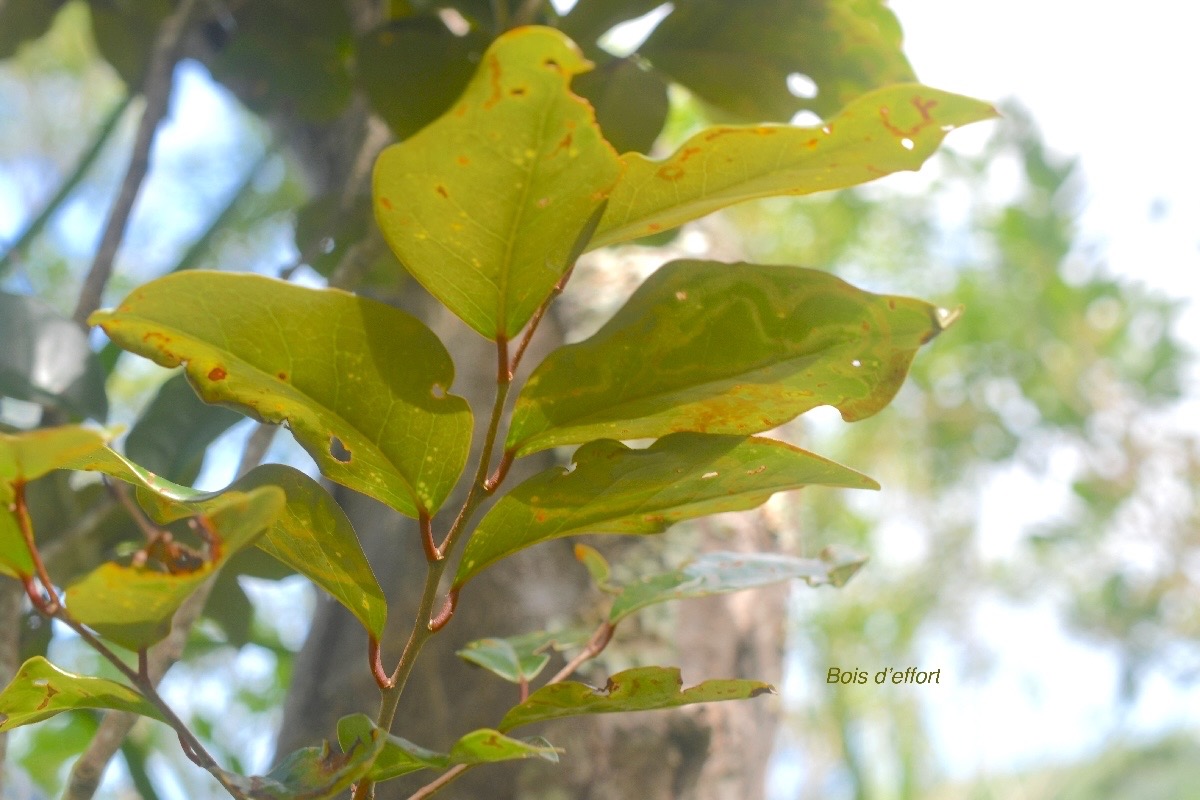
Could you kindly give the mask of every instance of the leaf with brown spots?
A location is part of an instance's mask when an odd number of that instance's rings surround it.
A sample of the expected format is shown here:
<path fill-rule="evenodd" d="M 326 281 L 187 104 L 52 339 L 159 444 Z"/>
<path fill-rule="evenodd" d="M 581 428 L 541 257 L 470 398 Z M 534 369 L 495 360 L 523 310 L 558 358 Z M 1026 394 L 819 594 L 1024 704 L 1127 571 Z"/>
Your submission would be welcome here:
<path fill-rule="evenodd" d="M 498 727 L 503 732 L 519 726 L 577 715 L 665 709 L 700 703 L 752 698 L 764 694 L 775 694 L 775 689 L 770 685 L 759 681 L 735 679 L 709 680 L 684 690 L 679 668 L 650 666 L 626 670 L 610 677 L 605 687 L 600 689 L 576 682 L 566 682 L 545 686 L 535 692 L 525 701 L 508 712 Z"/>
<path fill-rule="evenodd" d="M 557 762 L 560 751 L 538 736 L 524 740 L 512 738 L 492 729 L 479 729 L 463 736 L 454 745 L 448 754 L 435 752 L 393 735 L 386 735 L 385 744 L 368 775 L 373 781 L 380 782 L 425 769 L 443 770 L 460 765 L 473 765 L 534 758 Z M 343 748 L 347 749 L 370 732 L 379 730 L 367 715 L 355 714 L 341 719 L 338 724 L 338 736 Z"/>
<path fill-rule="evenodd" d="M 656 437 L 680 430 L 746 435 L 766 431 L 820 405 L 835 405 L 847 421 L 868 417 L 886 406 L 901 385 L 917 349 L 951 323 L 954 316 L 916 299 L 868 294 L 826 273 L 792 267 L 677 260 L 651 276 L 604 327 L 587 340 L 555 350 L 534 372 L 518 397 L 505 448 L 518 455 L 599 438 L 624 440 Z"/>
<path fill-rule="evenodd" d="M 721 512 L 751 509 L 766 501 L 773 493 L 813 485 L 877 489 L 879 484 L 859 473 L 786 443 L 762 438 L 689 433 L 679 433 L 664 437 L 646 449 L 633 449 L 613 440 L 592 441 L 577 450 L 571 468 L 553 467 L 525 481 L 499 500 L 483 519 L 468 542 L 455 579 L 459 587 L 488 566 L 530 545 L 556 538 L 584 533 L 657 534 L 676 522 Z"/>
<path fill-rule="evenodd" d="M 206 515 L 209 527 L 219 538 L 219 553 L 188 571 L 173 573 L 160 571 L 147 566 L 127 566 L 111 562 L 104 564 L 66 589 L 66 602 L 72 617 L 114 642 L 133 651 L 153 644 L 168 635 L 174 614 L 186 599 L 233 555 L 250 544 L 269 527 L 283 509 L 285 496 L 281 488 L 264 486 L 245 492 L 229 491 L 212 500 Z"/>
<path fill-rule="evenodd" d="M 522 329 L 571 264 L 572 245 L 619 178 L 622 167 L 617 154 L 601 135 L 590 106 L 569 91 L 570 78 L 591 67 L 569 39 L 550 28 L 524 27 L 505 33 L 492 44 L 463 95 L 448 112 L 407 140 L 384 150 L 373 173 L 376 216 L 389 246 L 418 281 L 476 331 L 488 338 L 512 337 Z"/>
<path fill-rule="evenodd" d="M 125 711 L 161 720 L 161 716 L 157 709 L 134 690 L 112 680 L 78 675 L 61 670 L 41 656 L 36 656 L 25 662 L 10 683 L 0 694 L 0 735 L 15 728 L 47 719 L 65 711 L 77 709 L 101 709 Z"/>
<path fill-rule="evenodd" d="M 660 162 L 632 152 L 622 156 L 627 169 L 612 193 L 604 216 L 589 246 L 594 248 L 658 233 L 736 203 L 763 197 L 806 194 L 857 185 L 897 171 L 919 169 L 952 128 L 993 117 L 998 113 L 990 104 L 916 84 L 897 84 L 858 97 L 824 125 L 810 128 L 780 125 L 720 126 L 701 131 Z"/>
<path fill-rule="evenodd" d="M 99 311 L 91 317 L 120 346 L 170 368 L 185 363 L 188 379 L 205 402 L 228 405 L 269 423 L 285 423 L 300 444 L 312 455 L 325 477 L 373 497 L 409 516 L 437 512 L 465 466 L 471 435 L 471 413 L 465 399 L 447 393 L 454 378 L 454 365 L 444 346 L 422 322 L 398 309 L 338 290 L 306 288 L 259 276 L 195 270 L 173 274 L 144 285 L 113 310 Z"/>

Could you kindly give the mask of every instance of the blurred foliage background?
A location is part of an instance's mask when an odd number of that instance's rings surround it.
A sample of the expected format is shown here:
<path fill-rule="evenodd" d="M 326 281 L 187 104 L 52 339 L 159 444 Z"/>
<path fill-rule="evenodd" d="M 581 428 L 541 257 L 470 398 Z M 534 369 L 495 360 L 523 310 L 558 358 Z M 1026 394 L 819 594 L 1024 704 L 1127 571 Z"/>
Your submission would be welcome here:
<path fill-rule="evenodd" d="M 787 730 L 777 748 L 772 782 L 776 798 L 1200 798 L 1196 729 L 1124 725 L 1151 681 L 1167 682 L 1167 700 L 1194 687 L 1200 665 L 1200 527 L 1197 516 L 1200 457 L 1195 430 L 1177 411 L 1188 396 L 1192 351 L 1175 333 L 1181 303 L 1114 275 L 1077 229 L 1082 183 L 1074 161 L 1045 147 L 1033 118 L 1011 104 L 981 150 L 941 153 L 914 182 L 890 182 L 813 198 L 747 204 L 674 240 L 683 252 L 710 246 L 754 260 L 823 268 L 871 290 L 907 293 L 966 308 L 961 321 L 916 362 L 910 382 L 887 412 L 847 428 L 817 413 L 787 426 L 792 441 L 874 475 L 886 491 L 867 497 L 815 492 L 774 500 L 753 524 L 767 525 L 798 553 L 815 553 L 828 543 L 849 544 L 871 555 L 872 563 L 843 592 L 797 592 L 792 609 Z M 225 49 L 213 72 L 241 97 L 214 85 L 203 67 L 185 61 L 179 69 L 176 114 L 165 124 L 110 294 L 114 297 L 165 271 L 199 266 L 246 269 L 319 283 L 370 222 L 367 207 L 313 193 L 312 165 L 278 145 L 267 122 L 290 85 L 322 87 L 293 95 L 288 109 L 318 120 L 349 100 L 349 79 L 293 75 L 295 61 L 262 41 Z M 69 317 L 134 133 L 127 86 L 138 83 L 147 33 L 130 21 L 168 13 L 168 3 L 6 1 L 0 54 L 0 290 L 32 296 Z M 213 595 L 222 602 L 193 633 L 188 659 L 170 674 L 164 690 L 234 771 L 262 769 L 312 601 L 307 586 L 251 563 Z M 75 713 L 13 735 L 4 772 L 5 799 L 54 796 L 98 723 Z M 188 797 L 187 766 L 164 729 L 144 722 L 135 728 L 105 786 L 109 796 Z M 741 110 L 734 75 L 706 97 L 671 89 L 670 116 L 659 147 L 678 141 L 702 118 L 832 112 L 841 103 L 835 94 L 804 104 L 801 91 Z M 189 450 L 162 455 L 162 472 L 222 485 L 251 427 L 214 411 Z M 1106 723 L 1063 731 L 1009 674 L 1018 662 L 1052 675 L 1056 691 L 1101 689 Z M 108 381 L 109 422 L 133 424 L 159 393 L 163 372 L 125 358 Z M 823 680 L 829 666 L 875 670 L 892 665 L 944 670 L 942 687 L 829 687 Z M 107 675 L 97 658 L 24 613 L 22 654 L 50 651 L 57 664 Z M 348 47 L 349 22 L 330 10 L 306 16 L 293 35 L 298 47 Z M 442 111 L 413 102 L 387 108 L 386 86 L 364 85 L 392 129 L 402 135 Z M 617 296 L 652 256 L 633 249 L 590 269 Z M 630 68 L 589 44 L 612 22 L 601 14 L 564 24 L 609 74 Z M 396 47 L 408 28 L 379 32 L 359 46 L 361 59 L 421 58 L 420 46 Z M 0 382 L 0 425 L 36 425 L 41 408 Z M 699 3 L 687 14 L 667 17 L 682 38 L 722 25 L 719 4 Z M 41 498 L 43 518 L 69 520 L 87 499 L 49 484 Z M 649 149 L 659 126 L 652 119 L 625 129 L 625 148 Z M 685 53 L 645 53 L 685 83 L 692 65 Z M 634 70 L 628 91 L 661 93 L 661 114 L 667 114 L 667 89 Z M 1014 752 L 1013 738 L 1032 742 L 1023 758 L 964 759 L 963 753 Z M 267 459 L 304 465 L 304 454 L 276 439 Z M 1024 704 L 1033 711 L 1017 724 L 988 710 Z M 239 84 L 236 74 L 249 63 L 273 86 Z M 1038 755 L 1042 728 L 1072 740 Z M 967 686 L 996 698 L 992 707 L 971 707 Z M 1086 643 L 1086 660 L 1055 661 L 1076 642 Z M 478 41 L 445 35 L 439 48 L 474 48 Z M 368 284 L 389 274 L 374 259 L 362 270 Z M 61 547 L 60 571 L 89 554 Z M 877 13 L 870 2 L 837 4 L 848 13 Z M 901 60 L 878 68 L 903 79 L 910 70 Z M 94 529 L 121 526 L 110 507 Z M 1080 663 L 1113 681 L 1083 680 Z M 591 86 L 602 120 L 611 103 Z M 240 21 L 267 34 L 271 18 Z M 757 70 L 778 69 L 766 47 Z M 579 290 L 567 300 L 586 317 Z M 615 3 L 651 12 L 658 3 Z"/>

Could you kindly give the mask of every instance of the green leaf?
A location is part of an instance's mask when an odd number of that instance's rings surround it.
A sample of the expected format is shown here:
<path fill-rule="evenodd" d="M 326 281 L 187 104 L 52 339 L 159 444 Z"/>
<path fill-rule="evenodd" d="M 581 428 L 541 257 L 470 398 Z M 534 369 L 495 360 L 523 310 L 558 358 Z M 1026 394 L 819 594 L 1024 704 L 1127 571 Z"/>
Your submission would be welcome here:
<path fill-rule="evenodd" d="M 139 500 L 155 519 L 163 524 L 197 513 L 206 513 L 219 504 L 226 491 L 251 492 L 259 488 L 273 486 L 282 489 L 286 499 L 284 508 L 262 537 L 254 541 L 259 548 L 307 577 L 341 603 L 378 639 L 386 620 L 386 601 L 349 520 L 338 504 L 318 483 L 294 468 L 275 464 L 260 465 L 221 492 L 203 493 L 157 477 L 112 450 L 104 448 L 69 464 L 73 469 L 98 471 L 137 486 Z"/>
<path fill-rule="evenodd" d="M 228 41 L 223 42 L 210 67 L 215 78 L 230 85 L 247 105 L 257 111 L 277 110 L 320 121 L 332 120 L 345 108 L 354 89 L 348 67 L 354 44 L 352 22 L 343 3 L 296 3 L 289 0 L 257 0 L 234 6 Z"/>
<path fill-rule="evenodd" d="M 636 151 L 643 153 L 649 151 L 665 124 L 669 110 L 668 87 L 662 77 L 647 68 L 634 58 L 608 59 L 598 68 L 576 78 L 572 85 L 574 91 L 590 102 L 595 110 L 596 119 L 605 137 L 619 153 Z"/>
<path fill-rule="evenodd" d="M 676 431 L 748 434 L 771 429 L 818 405 L 836 405 L 848 422 L 870 416 L 888 404 L 903 381 L 916 350 L 944 329 L 954 317 L 920 300 L 866 293 L 826 273 L 792 267 L 678 260 L 653 273 L 609 322 L 588 340 L 556 350 L 535 370 L 517 399 L 506 447 L 517 455 L 604 437 L 624 440 L 656 437 Z"/>
<path fill-rule="evenodd" d="M 902 51 L 902 34 L 895 16 L 882 0 L 738 0 L 693 0 L 678 4 L 639 49 L 639 53 L 706 102 L 750 120 L 787 120 L 803 108 L 824 116 L 836 111 L 854 98 L 880 86 L 913 81 L 915 76 Z M 791 91 L 789 75 L 803 75 L 811 80 L 816 94 L 807 98 Z"/>
<path fill-rule="evenodd" d="M 488 670 L 514 684 L 527 683 L 537 677 L 549 662 L 551 648 L 557 650 L 580 643 L 588 638 L 585 631 L 539 631 L 505 638 L 486 638 L 470 642 L 456 653 L 462 659 Z"/>
<path fill-rule="evenodd" d="M 129 712 L 161 720 L 159 711 L 134 690 L 111 680 L 77 675 L 63 671 L 42 657 L 38 656 L 26 661 L 9 684 L 0 694 L 0 733 L 52 717 L 62 712 L 77 709 L 108 709 Z"/>
<path fill-rule="evenodd" d="M 555 467 L 533 476 L 500 499 L 482 520 L 468 542 L 455 579 L 457 587 L 492 564 L 528 546 L 551 539 L 584 533 L 648 534 L 661 532 L 675 522 L 715 513 L 752 508 L 766 501 L 773 493 L 813 485 L 878 489 L 878 484 L 859 473 L 785 443 L 767 439 L 679 432 L 662 438 L 646 449 L 633 449 L 613 440 L 592 441 L 577 450 L 571 470 Z"/>
<path fill-rule="evenodd" d="M 93 37 L 98 51 L 111 65 L 125 83 L 129 92 L 134 93 L 141 89 L 145 73 L 154 51 L 154 42 L 160 26 L 172 12 L 171 0 L 131 0 L 127 2 L 99 2 L 92 0 L 88 5 Z"/>
<path fill-rule="evenodd" d="M 287 502 L 278 519 L 256 543 L 258 547 L 307 577 L 347 608 L 377 640 L 382 638 L 387 612 L 386 600 L 360 544 L 349 518 L 329 493 L 315 481 L 296 469 L 284 465 L 268 464 L 255 468 L 230 488 L 244 491 L 263 486 L 279 486 L 286 494 Z"/>
<path fill-rule="evenodd" d="M 840 586 L 865 563 L 866 558 L 846 551 L 827 550 L 819 559 L 806 559 L 777 554 L 753 554 L 729 552 L 715 552 L 703 554 L 684 567 L 670 572 L 642 578 L 626 586 L 614 602 L 609 615 L 609 622 L 614 625 L 634 612 L 651 605 L 674 600 L 737 592 L 795 579 L 803 579 L 811 586 L 826 584 Z"/>
<path fill-rule="evenodd" d="M 390 247 L 419 282 L 476 331 L 488 338 L 514 337 L 525 325 L 568 268 L 573 243 L 618 179 L 622 167 L 616 153 L 603 139 L 588 104 L 569 92 L 569 79 L 590 67 L 570 41 L 552 28 L 526 27 L 509 31 L 494 42 L 461 98 L 446 114 L 408 140 L 385 149 L 375 166 L 374 187 L 376 217 Z"/>
<path fill-rule="evenodd" d="M 74 426 L 62 426 L 12 434 L 0 432 L 0 574 L 16 578 L 34 575 L 35 570 L 32 558 L 22 533 L 16 510 L 12 505 L 15 498 L 14 483 L 27 483 L 92 452 L 102 449 L 108 437 L 105 432 Z"/>
<path fill-rule="evenodd" d="M 60 409 L 77 418 L 106 419 L 108 409 L 104 383 L 104 372 L 90 346 L 86 334 L 71 320 L 60 315 L 51 307 L 35 298 L 0 292 L 0 391 L 0 395 Z"/>
<path fill-rule="evenodd" d="M 783 195 L 801 195 L 860 184 L 897 171 L 919 169 L 951 129 L 996 116 L 997 112 L 987 103 L 916 84 L 903 84 L 884 88 L 859 97 L 825 125 L 811 128 L 775 125 L 713 127 L 696 134 L 665 160 L 655 161 L 633 152 L 621 157 L 628 167 L 610 197 L 606 213 L 589 247 L 594 248 L 651 235 L 748 199 Z"/>
<path fill-rule="evenodd" d="M 346 741 L 343 753 L 334 753 L 327 742 L 318 747 L 303 748 L 288 755 L 265 776 L 248 778 L 224 772 L 224 777 L 237 786 L 253 800 L 331 800 L 345 794 L 351 786 L 369 773 L 386 745 L 385 734 L 377 728 L 369 727 L 358 731 Z"/>
<path fill-rule="evenodd" d="M 577 715 L 674 708 L 699 703 L 751 698 L 776 691 L 769 684 L 748 680 L 709 680 L 683 691 L 679 668 L 643 667 L 624 671 L 611 676 L 603 689 L 597 689 L 578 682 L 566 682 L 545 686 L 535 692 L 524 702 L 509 711 L 498 727 L 502 732 L 519 726 Z"/>
<path fill-rule="evenodd" d="M 432 751 L 396 736 L 385 734 L 385 744 L 368 775 L 374 781 L 384 781 L 424 769 L 444 770 L 457 765 L 474 765 L 532 758 L 538 758 L 557 763 L 560 751 L 539 737 L 523 740 L 512 738 L 492 729 L 480 729 L 467 734 L 459 739 L 448 754 Z M 379 730 L 366 715 L 356 714 L 341 719 L 338 724 L 339 740 L 344 750 L 370 732 Z"/>
<path fill-rule="evenodd" d="M 149 567 L 124 566 L 116 563 L 106 563 L 68 588 L 65 599 L 69 611 L 74 618 L 121 646 L 134 650 L 149 646 L 167 635 L 175 612 L 188 596 L 221 567 L 230 556 L 249 544 L 269 526 L 282 510 L 285 499 L 283 491 L 274 487 L 262 487 L 247 493 L 227 492 L 207 504 L 210 527 L 220 537 L 219 550 L 192 570 L 174 573 L 162 572 Z"/>
<path fill-rule="evenodd" d="M 187 376 L 205 402 L 230 404 L 269 423 L 285 423 L 328 478 L 377 499 L 410 516 L 435 513 L 456 482 L 465 463 L 471 436 L 471 413 L 465 400 L 447 393 L 454 376 L 453 361 L 437 337 L 420 320 L 389 306 L 333 289 L 308 289 L 256 275 L 196 271 L 168 275 L 139 288 L 114 310 L 96 312 L 92 317 L 118 345 L 170 368 L 186 362 Z"/>
<path fill-rule="evenodd" d="M 455 35 L 436 15 L 422 15 L 391 21 L 361 37 L 357 49 L 358 80 L 374 109 L 401 140 L 410 137 L 448 110 L 467 85 L 488 42 L 480 31 L 472 29 L 464 36 Z"/>
<path fill-rule="evenodd" d="M 179 484 L 191 484 L 199 474 L 207 448 L 216 438 L 242 419 L 241 415 L 227 408 L 201 403 L 182 373 L 165 382 L 132 427 L 125 441 L 125 451 L 131 460 L 150 472 Z"/>

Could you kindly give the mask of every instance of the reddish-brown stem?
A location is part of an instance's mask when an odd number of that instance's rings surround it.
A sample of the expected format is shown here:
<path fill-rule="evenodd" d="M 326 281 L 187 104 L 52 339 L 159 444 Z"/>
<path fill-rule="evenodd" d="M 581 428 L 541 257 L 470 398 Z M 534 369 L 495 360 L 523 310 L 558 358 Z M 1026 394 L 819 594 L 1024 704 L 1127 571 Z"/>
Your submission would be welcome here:
<path fill-rule="evenodd" d="M 509 359 L 509 344 L 507 336 L 503 334 L 497 334 L 496 340 L 497 348 L 497 385 L 506 385 L 512 382 L 513 372 Z"/>
<path fill-rule="evenodd" d="M 529 693 L 529 680 L 523 675 L 521 675 L 518 683 L 519 693 L 519 703 L 523 703 L 528 699 Z"/>
<path fill-rule="evenodd" d="M 33 563 L 36 574 L 46 595 L 46 600 L 42 600 L 41 596 L 27 576 L 24 582 L 27 593 L 38 610 L 48 615 L 54 615 L 62 606 L 46 567 L 34 540 L 32 523 L 25 500 L 25 480 L 17 480 L 12 483 L 14 498 L 14 508 L 19 529 Z"/>
<path fill-rule="evenodd" d="M 432 527 L 432 519 L 426 511 L 423 510 L 419 512 L 419 525 L 421 536 L 422 544 L 426 559 L 430 563 L 441 561 L 444 557 L 434 540 L 434 535 Z"/>
<path fill-rule="evenodd" d="M 584 663 L 600 654 L 611 640 L 615 629 L 615 625 L 605 620 L 596 630 L 583 649 L 574 657 L 554 676 L 548 681 L 547 685 L 558 683 L 569 677 Z"/>
<path fill-rule="evenodd" d="M 148 657 L 148 653 L 147 648 L 143 647 L 137 651 L 138 663 L 138 674 L 141 679 L 147 683 L 151 680 L 149 672 Z"/>
<path fill-rule="evenodd" d="M 496 469 L 493 473 L 484 483 L 484 491 L 490 495 L 495 492 L 496 488 L 503 482 L 515 458 L 513 451 L 505 451 Z"/>
<path fill-rule="evenodd" d="M 535 333 L 553 301 L 562 293 L 574 270 L 574 264 L 572 263 L 554 287 L 549 295 L 537 309 L 527 325 L 521 339 L 509 365 L 509 375 L 515 374 L 526 351 Z"/>
<path fill-rule="evenodd" d="M 394 682 L 387 674 L 382 663 L 381 650 L 380 643 L 374 635 L 369 635 L 368 654 L 371 670 L 377 684 L 382 691 L 386 691 L 394 687 Z"/>
<path fill-rule="evenodd" d="M 438 614 L 429 621 L 428 625 L 430 632 L 436 632 L 441 630 L 450 620 L 453 616 L 456 609 L 460 589 L 457 587 L 452 587 L 447 594 L 442 607 Z"/>

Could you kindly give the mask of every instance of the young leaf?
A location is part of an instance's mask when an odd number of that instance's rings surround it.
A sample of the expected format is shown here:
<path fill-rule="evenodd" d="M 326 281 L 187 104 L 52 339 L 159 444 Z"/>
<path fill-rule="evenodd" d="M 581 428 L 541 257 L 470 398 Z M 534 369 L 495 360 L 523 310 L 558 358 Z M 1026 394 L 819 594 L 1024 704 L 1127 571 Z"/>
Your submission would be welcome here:
<path fill-rule="evenodd" d="M 589 532 L 628 534 L 659 533 L 675 522 L 720 512 L 749 509 L 766 501 L 773 493 L 813 485 L 878 489 L 878 484 L 862 474 L 782 442 L 762 438 L 686 433 L 665 436 L 647 449 L 632 449 L 614 440 L 597 440 L 584 445 L 575 453 L 573 469 L 551 468 L 527 480 L 505 496 L 487 513 L 469 540 L 454 582 L 458 587 L 490 565 L 530 545 L 555 538 Z"/>
<path fill-rule="evenodd" d="M 138 289 L 114 310 L 96 312 L 92 317 L 118 345 L 171 368 L 185 362 L 188 377 L 204 401 L 232 405 L 266 422 L 285 423 L 327 477 L 377 499 L 410 516 L 436 512 L 459 477 L 466 460 L 471 434 L 471 412 L 465 400 L 447 393 L 454 376 L 453 361 L 437 337 L 419 320 L 390 306 L 335 290 L 309 289 L 258 276 L 196 270 L 165 276 Z"/>
<path fill-rule="evenodd" d="M 50 306 L 35 298 L 0 292 L 0 392 L 0 396 L 6 396 L 64 410 L 73 417 L 103 420 L 107 417 L 107 401 L 104 383 L 104 371 L 91 348 L 86 335 L 70 319 L 62 317 Z"/>
<path fill-rule="evenodd" d="M 462 659 L 486 669 L 514 684 L 527 683 L 537 677 L 550 661 L 550 648 L 559 649 L 586 641 L 587 633 L 580 631 L 559 631 L 553 632 L 539 631 L 532 633 L 504 638 L 486 638 L 470 642 L 456 653 Z"/>
<path fill-rule="evenodd" d="M 596 549 L 578 542 L 574 547 L 574 554 L 577 560 L 584 564 L 592 580 L 600 590 L 609 593 L 619 593 L 622 589 L 611 581 L 611 568 L 606 558 Z"/>
<path fill-rule="evenodd" d="M 667 573 L 646 577 L 626 586 L 614 602 L 609 615 L 609 622 L 615 624 L 636 611 L 651 605 L 673 600 L 736 592 L 794 579 L 804 579 L 811 586 L 826 584 L 841 586 L 867 560 L 863 557 L 844 551 L 822 551 L 820 559 L 806 559 L 777 554 L 754 554 L 727 552 L 715 552 L 703 554 L 684 567 Z"/>
<path fill-rule="evenodd" d="M 545 686 L 535 692 L 525 701 L 508 712 L 498 727 L 501 732 L 532 723 L 586 714 L 665 709 L 700 703 L 750 698 L 776 691 L 770 684 L 749 680 L 709 680 L 683 691 L 679 668 L 643 667 L 627 670 L 611 676 L 603 689 L 597 689 L 578 682 L 566 682 Z"/>
<path fill-rule="evenodd" d="M 219 537 L 217 552 L 197 565 L 188 565 L 176 572 L 163 572 L 144 566 L 125 566 L 111 562 L 104 564 L 68 588 L 65 599 L 70 615 L 123 647 L 134 650 L 153 644 L 167 635 L 175 612 L 187 597 L 227 561 L 230 556 L 249 544 L 271 524 L 283 508 L 285 497 L 283 490 L 266 486 L 247 492 L 227 492 L 212 501 L 207 510 L 211 530 Z"/>
<path fill-rule="evenodd" d="M 137 486 L 139 500 L 155 519 L 164 524 L 193 514 L 211 511 L 227 491 L 250 491 L 260 487 L 275 486 L 282 489 L 286 497 L 285 507 L 263 536 L 254 541 L 259 548 L 307 577 L 330 594 L 356 616 L 370 633 L 380 638 L 386 618 L 386 601 L 349 520 L 339 506 L 319 484 L 294 468 L 273 464 L 260 465 L 220 493 L 204 493 L 158 478 L 107 447 L 69 464 L 73 469 L 98 471 Z"/>
<path fill-rule="evenodd" d="M 826 273 L 792 267 L 677 260 L 654 273 L 595 335 L 582 342 L 557 349 L 536 369 L 517 399 L 506 447 L 517 455 L 605 437 L 623 440 L 656 437 L 677 431 L 748 434 L 769 430 L 818 405 L 835 405 L 849 422 L 882 410 L 900 387 L 916 350 L 943 330 L 953 318 L 933 306 L 914 299 L 870 294 Z"/>
<path fill-rule="evenodd" d="M 754 198 L 805 194 L 861 184 L 900 170 L 918 170 L 952 128 L 997 116 L 996 110 L 987 103 L 916 84 L 901 84 L 879 89 L 857 98 L 823 126 L 808 128 L 776 125 L 712 127 L 695 135 L 664 161 L 655 161 L 633 152 L 622 156 L 627 168 L 610 197 L 606 213 L 589 247 L 595 248 L 658 233 L 733 204 Z"/>
<path fill-rule="evenodd" d="M 461 98 L 450 111 L 409 139 L 382 151 L 374 172 L 376 218 L 390 247 L 418 281 L 477 332 L 488 338 L 512 337 L 521 330 L 567 269 L 572 243 L 619 178 L 622 163 L 598 130 L 590 105 L 569 92 L 569 79 L 591 67 L 571 42 L 552 28 L 526 27 L 509 31 L 493 43 Z"/>
<path fill-rule="evenodd" d="M 535 758 L 557 762 L 560 751 L 539 737 L 523 740 L 512 738 L 492 729 L 480 729 L 467 734 L 459 739 L 448 754 L 432 751 L 396 736 L 386 734 L 384 746 L 368 775 L 373 781 L 380 782 L 424 769 L 444 770 L 457 765 L 469 765 Z M 366 715 L 356 714 L 341 719 L 338 724 L 338 735 L 342 746 L 345 750 L 368 732 L 379 730 Z"/>
<path fill-rule="evenodd" d="M 345 794 L 353 784 L 367 775 L 386 745 L 385 732 L 373 727 L 359 730 L 345 742 L 342 753 L 334 753 L 326 741 L 321 747 L 307 747 L 289 754 L 265 776 L 245 777 L 223 771 L 223 776 L 254 800 L 331 800 Z"/>
<path fill-rule="evenodd" d="M 15 483 L 27 483 L 96 450 L 103 448 L 108 436 L 105 432 L 74 426 L 63 426 L 10 434 L 0 432 L 0 574 L 16 578 L 33 575 L 35 570 L 32 558 L 22 533 L 16 510 L 13 506 Z"/>
<path fill-rule="evenodd" d="M 38 656 L 26 661 L 9 684 L 0 694 L 0 735 L 17 727 L 41 721 L 65 711 L 77 709 L 107 709 L 130 712 L 161 720 L 160 712 L 133 689 L 111 680 L 77 675 L 63 671 L 42 657 Z"/>

